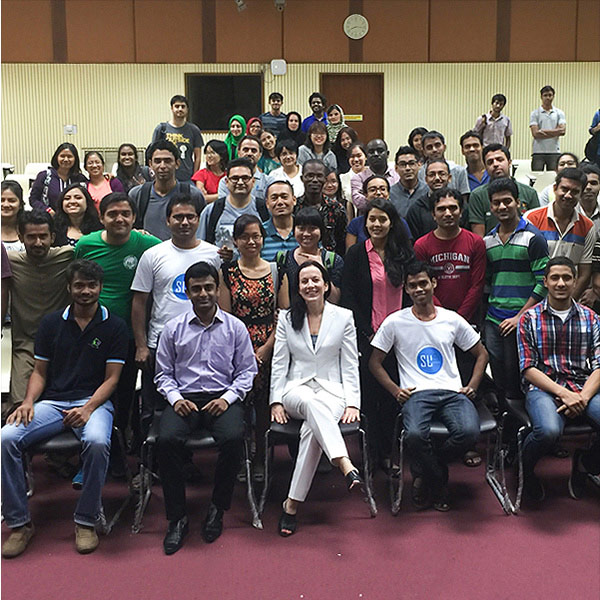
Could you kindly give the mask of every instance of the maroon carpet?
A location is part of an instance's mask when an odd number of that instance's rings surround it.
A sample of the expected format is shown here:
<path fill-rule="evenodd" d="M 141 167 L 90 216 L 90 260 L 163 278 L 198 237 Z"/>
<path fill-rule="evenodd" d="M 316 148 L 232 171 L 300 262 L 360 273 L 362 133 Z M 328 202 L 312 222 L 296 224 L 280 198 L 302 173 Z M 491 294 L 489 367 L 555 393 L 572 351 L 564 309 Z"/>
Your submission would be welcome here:
<path fill-rule="evenodd" d="M 169 558 L 162 553 L 162 539 L 166 528 L 160 486 L 155 486 L 140 535 L 131 534 L 132 509 L 128 509 L 109 537 L 101 537 L 100 547 L 93 555 L 79 556 L 74 549 L 72 514 L 77 496 L 68 483 L 52 474 L 40 458 L 35 458 L 36 492 L 30 504 L 37 532 L 25 554 L 16 559 L 2 561 L 2 594 L 7 600 L 240 599 L 380 599 L 560 599 L 597 600 L 600 596 L 600 497 L 592 487 L 586 499 L 577 502 L 568 497 L 567 484 L 570 460 L 544 459 L 539 471 L 546 484 L 547 499 L 540 509 L 525 508 L 519 517 L 506 517 L 484 480 L 484 468 L 470 469 L 459 464 L 451 467 L 452 510 L 447 514 L 414 511 L 406 488 L 401 513 L 395 518 L 390 515 L 386 482 L 380 471 L 375 482 L 379 513 L 373 520 L 359 497 L 349 496 L 338 472 L 317 476 L 306 505 L 302 508 L 298 533 L 288 540 L 277 536 L 276 526 L 289 477 L 289 459 L 278 449 L 274 483 L 265 514 L 263 531 L 252 529 L 243 486 L 238 484 L 232 510 L 226 515 L 224 535 L 210 547 L 201 540 L 200 528 L 209 497 L 208 484 L 193 484 L 188 489 L 191 530 L 183 549 Z M 109 482 L 104 490 L 107 513 L 114 509 L 123 490 L 122 483 Z M 212 474 L 213 457 L 204 453 L 198 463 L 208 482 Z M 3 539 L 8 530 L 3 525 Z"/>

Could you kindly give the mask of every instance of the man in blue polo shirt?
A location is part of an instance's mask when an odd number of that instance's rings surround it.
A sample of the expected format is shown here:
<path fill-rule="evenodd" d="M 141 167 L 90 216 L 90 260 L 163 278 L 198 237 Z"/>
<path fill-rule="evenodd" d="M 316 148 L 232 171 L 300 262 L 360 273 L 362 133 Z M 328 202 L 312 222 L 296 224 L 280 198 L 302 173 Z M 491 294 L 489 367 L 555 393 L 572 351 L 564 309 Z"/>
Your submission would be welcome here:
<path fill-rule="evenodd" d="M 68 290 L 73 303 L 64 310 L 51 313 L 42 318 L 35 340 L 35 363 L 22 404 L 9 417 L 1 432 L 2 462 L 2 507 L 5 520 L 12 531 L 2 548 L 2 557 L 16 557 L 24 551 L 34 532 L 27 504 L 27 488 L 23 466 L 23 453 L 31 446 L 54 436 L 70 427 L 82 443 L 83 488 L 74 514 L 77 551 L 82 554 L 93 552 L 99 544 L 95 528 L 101 514 L 101 493 L 108 466 L 114 408 L 111 401 L 127 354 L 128 335 L 126 325 L 120 317 L 112 315 L 97 302 L 102 288 L 103 270 L 98 264 L 85 260 L 75 260 L 67 269 Z"/>
<path fill-rule="evenodd" d="M 299 245 L 294 235 L 294 222 L 293 215 L 296 201 L 291 184 L 286 181 L 275 181 L 266 188 L 266 205 L 270 215 L 269 219 L 263 223 L 266 235 L 261 253 L 262 258 L 270 262 L 275 262 L 278 251 L 293 250 Z"/>

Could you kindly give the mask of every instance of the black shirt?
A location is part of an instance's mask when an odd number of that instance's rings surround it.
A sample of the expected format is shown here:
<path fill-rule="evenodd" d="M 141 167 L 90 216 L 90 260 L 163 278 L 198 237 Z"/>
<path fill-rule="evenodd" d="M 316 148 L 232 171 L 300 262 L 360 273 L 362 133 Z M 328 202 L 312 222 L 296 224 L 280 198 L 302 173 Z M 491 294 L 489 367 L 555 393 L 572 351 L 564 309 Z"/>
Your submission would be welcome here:
<path fill-rule="evenodd" d="M 41 399 L 72 401 L 90 397 L 105 380 L 106 363 L 124 364 L 128 349 L 128 336 L 127 327 L 123 319 L 115 315 L 110 315 L 107 308 L 99 305 L 97 312 L 82 332 L 72 313 L 72 306 L 68 306 L 64 311 L 56 311 L 45 316 L 40 323 L 35 339 L 34 352 L 35 358 L 48 362 L 46 386 Z"/>

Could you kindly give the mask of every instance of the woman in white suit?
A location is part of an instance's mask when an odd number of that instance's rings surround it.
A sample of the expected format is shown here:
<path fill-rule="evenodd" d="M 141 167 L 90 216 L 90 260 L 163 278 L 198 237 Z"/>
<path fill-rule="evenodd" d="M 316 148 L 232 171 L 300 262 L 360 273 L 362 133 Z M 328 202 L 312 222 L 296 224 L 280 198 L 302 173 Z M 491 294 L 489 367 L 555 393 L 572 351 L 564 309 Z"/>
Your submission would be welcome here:
<path fill-rule="evenodd" d="M 317 261 L 308 261 L 302 264 L 297 274 L 298 294 L 292 299 L 291 310 L 281 312 L 277 325 L 271 375 L 271 419 L 283 425 L 290 418 L 303 420 L 300 435 L 299 451 L 289 491 L 279 523 L 279 534 L 285 537 L 293 534 L 297 526 L 296 513 L 298 504 L 306 499 L 323 450 L 334 466 L 338 467 L 346 479 L 349 491 L 363 486 L 357 468 L 349 460 L 347 449 L 338 425 L 339 421 L 350 423 L 359 420 L 360 392 L 356 333 L 352 311 L 325 302 L 330 290 L 329 276 L 325 268 Z"/>

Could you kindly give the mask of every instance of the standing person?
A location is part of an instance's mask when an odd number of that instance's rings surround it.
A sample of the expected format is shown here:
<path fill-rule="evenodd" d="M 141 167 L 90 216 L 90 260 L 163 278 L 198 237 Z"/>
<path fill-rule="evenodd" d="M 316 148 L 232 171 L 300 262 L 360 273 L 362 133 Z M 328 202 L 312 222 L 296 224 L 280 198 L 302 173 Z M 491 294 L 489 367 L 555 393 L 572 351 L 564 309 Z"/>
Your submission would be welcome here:
<path fill-rule="evenodd" d="M 592 123 L 589 129 L 590 135 L 595 136 L 596 140 L 596 151 L 595 156 L 589 157 L 586 152 L 586 156 L 590 161 L 594 161 L 600 169 L 600 109 L 598 109 L 593 116 Z"/>
<path fill-rule="evenodd" d="M 125 192 L 128 193 L 132 188 L 136 186 L 152 180 L 152 176 L 149 167 L 140 165 L 138 159 L 138 151 L 136 146 L 130 143 L 124 143 L 119 146 L 117 154 L 117 166 L 116 177 L 121 183 Z"/>
<path fill-rule="evenodd" d="M 251 135 L 255 137 L 259 138 L 263 130 L 263 126 L 261 121 L 259 117 L 253 117 L 248 120 L 245 132 L 247 135 Z"/>
<path fill-rule="evenodd" d="M 133 294 L 131 309 L 131 320 L 135 344 L 135 363 L 142 371 L 142 394 L 141 439 L 145 439 L 155 410 L 164 407 L 164 400 L 158 393 L 154 384 L 156 351 L 160 334 L 168 321 L 181 313 L 187 306 L 188 299 L 185 293 L 184 276 L 187 269 L 196 262 L 203 261 L 220 269 L 221 262 L 217 247 L 197 238 L 196 233 L 202 208 L 197 199 L 185 194 L 176 195 L 170 199 L 166 209 L 166 221 L 171 234 L 171 238 L 148 249 L 141 255 L 131 286 Z M 150 315 L 147 321 L 147 308 L 149 298 L 152 302 Z"/>
<path fill-rule="evenodd" d="M 69 245 L 74 247 L 79 239 L 84 235 L 102 229 L 95 203 L 87 190 L 79 184 L 73 184 L 64 189 L 59 198 L 55 218 L 55 239 L 52 245 L 57 246 Z"/>
<path fill-rule="evenodd" d="M 388 181 L 390 188 L 399 181 L 399 176 L 395 169 L 388 165 L 389 151 L 388 147 L 385 141 L 381 139 L 373 139 L 368 142 L 366 146 L 366 159 L 367 167 L 362 171 L 354 175 L 351 180 L 351 185 L 352 201 L 359 215 L 363 213 L 366 207 L 366 199 L 363 192 L 364 181 L 373 175 L 380 175 L 385 177 Z"/>
<path fill-rule="evenodd" d="M 326 112 L 327 118 L 327 130 L 330 142 L 334 144 L 341 129 L 345 127 L 344 113 L 342 108 L 337 104 L 333 104 L 327 108 Z"/>
<path fill-rule="evenodd" d="M 298 147 L 294 141 L 289 139 L 285 139 L 278 142 L 274 152 L 282 166 L 270 172 L 267 182 L 267 186 L 271 183 L 277 181 L 288 181 L 292 187 L 296 197 L 300 197 L 304 195 L 304 184 L 302 180 L 302 166 L 298 164 L 297 159 Z"/>
<path fill-rule="evenodd" d="M 342 189 L 342 195 L 345 205 L 348 218 L 350 221 L 355 215 L 355 208 L 352 199 L 352 195 L 351 180 L 354 175 L 362 172 L 366 167 L 366 163 L 367 151 L 365 146 L 360 142 L 356 142 L 347 149 L 348 161 L 351 170 L 341 173 L 340 178 Z"/>
<path fill-rule="evenodd" d="M 14 407 L 19 406 L 25 397 L 27 382 L 34 368 L 34 340 L 41 320 L 46 314 L 64 308 L 68 303 L 66 270 L 73 257 L 73 248 L 69 246 L 58 248 L 51 248 L 55 236 L 54 221 L 48 212 L 39 210 L 23 212 L 18 223 L 19 237 L 26 249 L 20 252 L 12 251 L 8 252 L 12 273 L 10 288 L 11 312 L 11 362 L 10 391 L 7 403 L 2 402 L 2 418 L 6 417 Z"/>
<path fill-rule="evenodd" d="M 358 355 L 354 322 L 350 311 L 326 302 L 330 288 L 329 278 L 326 270 L 319 262 L 307 261 L 298 270 L 296 282 L 298 293 L 289 311 L 282 312 L 278 320 L 272 366 L 271 389 L 271 420 L 281 424 L 287 423 L 289 417 L 302 420 L 299 450 L 289 490 L 278 525 L 279 534 L 285 538 L 295 533 L 297 526 L 297 507 L 306 499 L 323 450 L 331 463 L 340 469 L 350 492 L 359 488 L 363 485 L 358 470 L 350 460 L 338 423 L 351 423 L 360 419 L 360 394 L 358 376 Z"/>
<path fill-rule="evenodd" d="M 254 215 L 243 215 L 235 221 L 233 233 L 234 242 L 239 252 L 240 259 L 222 266 L 223 283 L 220 287 L 219 304 L 221 309 L 239 318 L 246 326 L 250 335 L 258 367 L 258 373 L 254 380 L 253 386 L 246 398 L 246 405 L 253 407 L 256 420 L 255 428 L 256 452 L 254 459 L 254 476 L 258 479 L 264 479 L 264 444 L 261 443 L 270 424 L 269 403 L 269 385 L 273 347 L 275 340 L 275 328 L 277 308 L 289 308 L 289 296 L 287 278 L 279 282 L 276 263 L 268 262 L 261 257 L 265 233 L 259 218 Z"/>
<path fill-rule="evenodd" d="M 467 164 L 466 169 L 468 181 L 471 192 L 477 188 L 489 182 L 490 178 L 489 174 L 486 169 L 483 161 L 482 150 L 483 148 L 481 135 L 474 131 L 467 131 L 461 136 L 460 140 L 461 152 L 465 158 Z"/>
<path fill-rule="evenodd" d="M 412 499 L 417 508 L 426 508 L 432 505 L 434 509 L 443 512 L 450 510 L 448 491 L 448 463 L 461 456 L 474 445 L 479 434 L 479 418 L 473 402 L 487 365 L 488 355 L 480 340 L 479 334 L 461 317 L 452 311 L 434 305 L 433 298 L 436 281 L 426 263 L 415 261 L 406 268 L 404 282 L 406 290 L 413 302 L 413 306 L 394 313 L 385 319 L 372 341 L 373 349 L 369 365 L 374 376 L 385 389 L 401 404 L 406 446 L 411 456 L 412 486 Z M 454 349 L 455 345 L 465 352 L 469 352 L 476 358 L 473 373 L 467 385 L 463 386 L 457 367 Z M 450 434 L 441 447 L 434 449 L 430 436 L 430 427 L 434 416 L 447 426 Z M 383 366 L 384 359 L 392 347 L 396 356 L 399 384 L 392 380 Z"/>
<path fill-rule="evenodd" d="M 270 215 L 269 219 L 263 223 L 265 233 L 260 257 L 269 262 L 274 262 L 279 252 L 293 250 L 297 247 L 298 243 L 294 235 L 294 210 L 296 203 L 296 198 L 290 183 L 286 181 L 275 181 L 267 187 L 266 205 Z"/>
<path fill-rule="evenodd" d="M 281 111 L 281 109 L 284 99 L 283 95 L 279 92 L 272 92 L 267 99 L 270 107 L 269 111 L 263 113 L 259 116 L 265 129 L 273 131 L 278 135 L 285 129 L 287 115 Z M 298 122 L 300 126 L 300 119 Z"/>
<path fill-rule="evenodd" d="M 1 240 L 6 250 L 14 250 L 19 251 L 24 250 L 24 244 L 19 240 L 18 225 L 19 216 L 24 212 L 23 189 L 17 181 L 5 180 L 1 184 L 1 202 L 0 206 L 1 218 Z"/>
<path fill-rule="evenodd" d="M 297 210 L 306 207 L 313 207 L 317 209 L 323 220 L 325 229 L 321 242 L 326 249 L 333 251 L 342 256 L 345 252 L 345 239 L 347 218 L 344 206 L 338 201 L 325 198 L 322 192 L 327 176 L 327 168 L 321 160 L 312 159 L 304 163 L 302 177 L 305 189 L 305 194 L 297 199 Z"/>
<path fill-rule="evenodd" d="M 208 543 L 214 542 L 222 533 L 224 512 L 230 508 L 235 480 L 243 454 L 244 416 L 243 400 L 252 387 L 257 370 L 256 361 L 248 331 L 241 321 L 221 310 L 217 304 L 219 289 L 219 275 L 217 269 L 205 262 L 199 262 L 188 268 L 184 278 L 186 294 L 191 302 L 190 308 L 167 323 L 159 340 L 156 357 L 157 369 L 155 380 L 158 389 L 169 404 L 161 416 L 157 445 L 157 454 L 160 477 L 163 489 L 168 527 L 163 543 L 165 554 L 173 554 L 181 548 L 189 529 L 185 493 L 184 467 L 187 460 L 185 444 L 190 433 L 199 428 L 206 428 L 213 434 L 219 448 L 212 498 L 202 528 L 203 539 Z M 207 356 L 206 360 L 198 363 L 198 356 Z"/>
<path fill-rule="evenodd" d="M 96 151 L 88 151 L 84 156 L 84 167 L 89 176 L 89 180 L 86 186 L 88 191 L 94 202 L 96 209 L 98 209 L 101 199 L 108 194 L 112 192 L 125 192 L 119 179 L 111 177 L 110 175 L 105 175 L 104 171 L 105 163 L 102 154 Z"/>
<path fill-rule="evenodd" d="M 202 158 L 203 137 L 200 130 L 195 124 L 188 121 L 189 109 L 188 99 L 182 95 L 174 95 L 170 101 L 172 116 L 168 122 L 163 122 L 156 126 L 152 138 L 152 142 L 156 142 L 162 139 L 170 141 L 176 146 L 178 162 L 176 180 L 183 182 L 189 182 L 193 174 L 200 169 Z"/>
<path fill-rule="evenodd" d="M 27 487 L 23 465 L 23 455 L 29 447 L 54 436 L 69 427 L 82 443 L 83 485 L 74 515 L 76 550 L 82 554 L 94 552 L 99 542 L 95 528 L 102 514 L 101 493 L 107 471 L 113 419 L 112 395 L 117 385 L 126 354 L 126 326 L 120 318 L 110 314 L 98 301 L 102 284 L 102 268 L 90 261 L 73 261 L 66 272 L 71 303 L 67 309 L 47 314 L 40 323 L 35 342 L 35 366 L 22 404 L 8 419 L 2 430 L 2 499 L 3 515 L 12 532 L 1 549 L 3 557 L 15 557 L 24 551 L 35 530 L 27 506 Z"/>
<path fill-rule="evenodd" d="M 399 181 L 392 185 L 390 189 L 390 200 L 402 218 L 406 218 L 409 209 L 418 199 L 426 196 L 429 191 L 427 184 L 419 179 L 418 175 L 419 169 L 419 155 L 417 151 L 410 146 L 401 146 L 396 153 L 395 158 L 395 169 L 399 177 Z"/>
<path fill-rule="evenodd" d="M 276 142 L 276 137 L 274 132 L 264 129 L 260 135 L 260 142 L 263 149 L 263 153 L 257 164 L 258 168 L 266 175 L 268 175 L 274 170 L 282 166 L 281 165 L 275 152 Z"/>
<path fill-rule="evenodd" d="M 543 484 L 534 472 L 537 461 L 556 446 L 566 422 L 582 414 L 600 431 L 600 319 L 592 310 L 576 302 L 574 298 L 577 277 L 575 265 L 569 258 L 557 257 L 549 260 L 544 270 L 544 284 L 548 291 L 547 298 L 524 313 L 520 319 L 518 334 L 520 369 L 526 389 L 525 406 L 533 427 L 523 444 L 524 493 L 532 500 L 540 502 L 545 496 Z M 576 449 L 573 458 L 573 467 L 569 483 L 569 493 L 575 499 L 581 498 L 585 491 L 587 473 L 600 474 L 600 443 L 597 439 L 589 450 Z"/>
<path fill-rule="evenodd" d="M 327 98 L 318 92 L 315 92 L 310 95 L 308 101 L 312 112 L 313 113 L 302 121 L 301 130 L 306 133 L 307 133 L 311 125 L 316 122 L 321 122 L 327 125 L 328 123 L 327 115 L 324 108 L 327 106 Z"/>
<path fill-rule="evenodd" d="M 368 202 L 364 226 L 369 238 L 349 248 L 344 265 L 341 304 L 353 311 L 360 355 L 361 393 L 363 400 L 363 411 L 367 418 L 373 464 L 381 464 L 385 468 L 389 467 L 395 418 L 398 406 L 385 393 L 369 371 L 368 364 L 372 349 L 370 342 L 386 317 L 403 307 L 403 287 L 404 269 L 414 256 L 406 230 L 393 206 L 387 199 L 375 198 Z M 393 357 L 385 364 L 391 374 L 393 371 Z M 383 182 L 387 184 L 386 180 L 374 176 L 368 182 Z"/>
<path fill-rule="evenodd" d="M 540 231 L 547 241 L 550 258 L 561 256 L 570 258 L 577 267 L 578 274 L 577 283 L 573 292 L 574 299 L 579 299 L 588 286 L 590 281 L 592 256 L 597 236 L 597 232 L 592 221 L 577 209 L 579 199 L 586 184 L 586 176 L 580 169 L 572 168 L 565 168 L 557 174 L 554 186 L 555 199 L 550 205 L 529 211 L 525 214 L 525 218 L 535 226 Z"/>
<path fill-rule="evenodd" d="M 496 94 L 492 97 L 491 104 L 491 110 L 487 113 L 482 114 L 476 121 L 473 130 L 481 136 L 483 147 L 493 143 L 498 143 L 510 148 L 511 138 L 513 133 L 510 119 L 502 113 L 507 101 L 505 94 Z"/>
<path fill-rule="evenodd" d="M 73 144 L 66 142 L 58 146 L 51 159 L 49 168 L 39 173 L 31 187 L 29 202 L 33 209 L 49 210 L 53 214 L 55 210 L 58 197 L 65 187 L 74 183 L 86 182 L 87 180 L 81 172 L 79 155 L 77 149 Z"/>
<path fill-rule="evenodd" d="M 487 264 L 486 282 L 490 287 L 487 314 L 485 320 L 485 342 L 490 358 L 490 365 L 494 382 L 503 397 L 521 397 L 516 336 L 519 319 L 523 313 L 544 298 L 546 291 L 543 284 L 543 274 L 548 258 L 548 247 L 544 236 L 530 223 L 520 216 L 518 188 L 510 178 L 500 178 L 492 181 L 488 188 L 491 209 L 499 223 L 483 240 L 486 246 Z"/>
<path fill-rule="evenodd" d="M 91 233 L 80 238 L 75 248 L 75 257 L 95 261 L 101 266 L 104 272 L 104 280 L 99 302 L 126 322 L 128 333 L 128 351 L 115 396 L 115 424 L 124 433 L 130 421 L 135 436 L 139 436 L 139 420 L 135 414 L 130 417 L 133 402 L 137 372 L 135 361 L 135 345 L 131 323 L 131 309 L 133 293 L 131 286 L 140 258 L 146 250 L 160 243 L 158 238 L 133 230 L 136 214 L 136 205 L 125 193 L 113 193 L 104 197 L 100 204 L 100 219 L 105 229 Z M 114 447 L 111 467 L 114 475 L 120 475 L 118 469 L 120 465 L 115 453 L 119 449 Z M 134 447 L 140 442 L 134 439 Z M 170 143 L 162 141 L 156 143 Z"/>
<path fill-rule="evenodd" d="M 298 147 L 305 143 L 306 137 L 306 133 L 303 132 L 301 128 L 302 118 L 298 112 L 291 111 L 287 114 L 285 127 L 282 130 L 277 139 L 278 143 L 284 140 L 292 140 L 296 143 Z"/>
<path fill-rule="evenodd" d="M 228 132 L 224 140 L 224 142 L 228 148 L 229 160 L 232 160 L 238 156 L 237 151 L 239 143 L 246 133 L 246 120 L 240 115 L 234 115 L 229 119 L 228 128 Z"/>
<path fill-rule="evenodd" d="M 529 125 L 533 139 L 531 169 L 535 171 L 552 170 L 556 170 L 557 162 L 560 152 L 560 137 L 566 135 L 566 119 L 563 111 L 553 106 L 555 91 L 551 85 L 545 85 L 540 91 L 542 105 L 531 112 Z"/>
<path fill-rule="evenodd" d="M 330 170 L 337 170 L 337 161 L 335 156 L 330 149 L 330 142 L 326 125 L 320 122 L 314 122 L 308 129 L 306 142 L 298 149 L 298 163 L 302 166 L 307 161 L 313 159 L 321 160 Z"/>
<path fill-rule="evenodd" d="M 177 180 L 176 175 L 180 162 L 178 149 L 171 141 L 160 139 L 148 146 L 147 153 L 151 167 L 155 174 L 155 180 L 133 188 L 129 191 L 129 196 L 135 204 L 136 228 L 143 229 L 163 241 L 169 239 L 170 233 L 165 221 L 165 209 L 171 197 L 176 194 L 187 194 L 198 199 L 203 207 L 205 202 L 201 191 L 190 182 L 185 183 Z"/>
<path fill-rule="evenodd" d="M 357 132 L 351 127 L 344 125 L 339 131 L 337 136 L 332 144 L 332 150 L 336 157 L 338 167 L 337 170 L 340 176 L 350 170 L 349 157 L 349 150 L 351 146 L 359 141 Z"/>
<path fill-rule="evenodd" d="M 227 147 L 224 142 L 217 140 L 210 140 L 205 147 L 205 160 L 206 166 L 193 174 L 192 179 L 195 183 L 196 187 L 201 191 L 207 204 L 214 202 L 218 197 L 218 187 L 221 180 L 225 175 L 226 166 L 229 159 Z"/>
<path fill-rule="evenodd" d="M 580 162 L 577 156 L 573 153 L 567 152 L 559 155 L 556 167 L 556 174 L 560 173 L 564 168 L 577 168 L 580 166 Z M 547 186 L 540 192 L 539 197 L 540 207 L 547 206 L 555 200 L 554 189 L 554 184 L 552 183 Z"/>
<path fill-rule="evenodd" d="M 417 127 L 412 130 L 409 134 L 408 139 L 408 145 L 416 151 L 419 158 L 419 161 L 422 165 L 425 161 L 425 158 L 423 154 L 422 143 L 422 136 L 429 131 L 424 127 Z"/>

